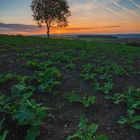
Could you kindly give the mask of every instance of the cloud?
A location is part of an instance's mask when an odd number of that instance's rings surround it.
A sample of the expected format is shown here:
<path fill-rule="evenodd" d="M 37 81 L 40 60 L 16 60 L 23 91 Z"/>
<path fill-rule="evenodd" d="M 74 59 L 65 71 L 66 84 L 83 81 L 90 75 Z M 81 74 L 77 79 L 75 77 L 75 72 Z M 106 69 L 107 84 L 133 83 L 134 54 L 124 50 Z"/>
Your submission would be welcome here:
<path fill-rule="evenodd" d="M 115 15 L 122 16 L 124 16 L 118 12 L 117 12 L 110 8 L 103 6 L 102 5 L 103 8 L 115 14 Z"/>
<path fill-rule="evenodd" d="M 78 30 L 76 31 L 81 30 L 88 30 L 97 29 L 97 27 L 93 27 L 95 28 L 66 28 L 64 29 L 68 31 L 69 30 L 76 30 L 74 31 Z"/>
<path fill-rule="evenodd" d="M 140 8 L 140 5 L 133 1 L 134 0 L 128 0 L 138 8 Z"/>
<path fill-rule="evenodd" d="M 134 13 L 135 12 L 121 5 L 116 2 L 113 2 L 113 4 L 126 11 L 127 12 L 131 13 L 132 15 L 139 16 L 138 14 Z"/>
<path fill-rule="evenodd" d="M 126 0 L 125 2 L 122 0 L 76 0 L 78 1 L 73 0 L 69 0 L 71 5 L 71 10 L 73 14 L 73 16 L 76 16 L 77 18 L 85 16 L 83 17 L 89 17 L 89 18 L 97 15 L 95 14 L 98 13 L 98 17 L 100 13 L 100 16 L 104 16 L 103 13 L 104 13 L 102 9 L 106 9 L 104 10 L 108 11 L 116 16 L 117 16 L 121 17 L 120 16 L 124 18 L 128 18 L 129 17 L 125 15 L 127 14 L 123 12 L 127 12 L 128 13 L 130 18 L 133 16 L 131 15 L 138 16 L 136 17 L 140 16 L 138 13 L 138 11 L 135 11 L 138 7 L 139 9 L 140 8 L 140 4 L 139 6 L 136 2 L 133 1 L 135 0 L 128 0 L 128 2 L 130 2 L 137 7 L 137 8 L 134 9 L 134 8 L 132 9 L 128 6 L 126 6 L 130 4 L 126 4 Z M 124 6 L 121 4 L 119 3 L 125 3 L 125 6 Z M 106 15 L 108 15 L 107 13 Z"/>
<path fill-rule="evenodd" d="M 9 32 L 19 33 L 17 32 L 23 33 L 27 33 L 27 34 L 36 32 L 36 34 L 40 34 L 42 31 L 42 33 L 46 32 L 46 28 L 44 26 L 42 29 L 37 27 L 38 26 L 33 25 L 17 24 L 10 24 L 0 23 L 0 31 L 4 33 L 7 32 L 11 33 Z M 117 28 L 122 26 L 120 25 L 108 25 L 106 26 L 97 26 L 89 28 L 81 27 L 72 27 L 62 28 L 63 31 L 63 28 L 66 32 L 70 32 L 74 31 L 72 32 L 87 31 L 85 32 L 89 31 L 92 31 L 98 29 L 113 28 Z M 56 31 L 59 30 L 57 27 L 52 27 L 51 31 L 54 33 L 58 32 Z"/>
<path fill-rule="evenodd" d="M 30 25 L 20 24 L 10 24 L 0 23 L 0 30 L 3 30 L 16 31 L 28 32 L 33 31 L 40 29 L 40 28 L 34 25 Z M 76 28 L 78 27 L 74 28 L 68 28 L 68 27 L 64 29 L 69 30 L 90 30 L 95 28 Z M 57 27 L 52 27 L 52 29 L 57 29 Z M 43 28 L 45 28 L 44 26 Z"/>
<path fill-rule="evenodd" d="M 37 26 L 33 25 L 17 24 L 10 24 L 0 23 L 0 30 L 7 30 L 11 31 L 9 30 L 17 31 L 21 31 L 28 32 L 33 31 L 38 29 Z"/>
<path fill-rule="evenodd" d="M 76 3 L 71 3 L 72 7 L 71 5 L 72 9 L 71 10 L 74 14 L 78 15 L 76 14 L 80 15 L 89 16 L 93 15 L 93 11 L 94 13 L 99 12 L 100 12 L 101 16 L 103 12 L 102 13 L 102 8 L 116 15 L 117 16 L 123 16 L 119 11 L 115 11 L 111 6 L 112 3 L 113 5 L 113 1 L 111 0 L 85 0 L 81 3 L 75 2 Z M 115 2 L 119 2 L 121 0 L 115 0 Z"/>
<path fill-rule="evenodd" d="M 118 28 L 123 26 L 121 25 L 112 25 L 114 26 L 110 25 L 112 26 L 104 26 L 101 28 Z"/>
<path fill-rule="evenodd" d="M 107 26 L 101 26 L 90 28 L 66 28 L 64 29 L 68 31 L 71 30 L 77 31 L 82 30 L 91 30 L 98 29 L 111 28 L 118 28 L 123 26 L 121 25 L 109 25 Z"/>

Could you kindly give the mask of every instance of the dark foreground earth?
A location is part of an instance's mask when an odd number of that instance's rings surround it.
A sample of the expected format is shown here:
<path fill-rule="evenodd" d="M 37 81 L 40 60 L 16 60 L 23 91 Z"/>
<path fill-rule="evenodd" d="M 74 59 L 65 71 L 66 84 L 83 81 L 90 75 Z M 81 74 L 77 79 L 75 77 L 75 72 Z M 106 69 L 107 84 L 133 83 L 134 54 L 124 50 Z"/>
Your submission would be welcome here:
<path fill-rule="evenodd" d="M 31 121 L 24 123 L 19 122 L 19 118 L 25 120 L 29 117 L 27 112 L 23 119 L 21 114 L 17 117 L 14 112 L 19 113 L 19 111 L 23 111 L 20 106 L 24 105 L 24 101 L 19 103 L 19 95 L 14 96 L 12 90 L 15 85 L 23 83 L 27 86 L 31 86 L 35 88 L 31 97 L 37 104 L 42 103 L 42 105 L 48 108 L 46 111 L 46 115 L 40 125 L 40 134 L 37 138 L 37 140 L 66 140 L 68 136 L 74 133 L 79 127 L 79 119 L 82 114 L 88 119 L 90 123 L 94 123 L 98 125 L 97 133 L 104 134 L 108 137 L 109 140 L 140 140 L 140 129 L 135 128 L 134 125 L 138 124 L 140 128 L 140 104 L 136 103 L 140 102 L 140 49 L 139 45 L 130 44 L 126 43 L 106 42 L 98 41 L 59 39 L 50 39 L 38 37 L 7 36 L 1 35 L 0 38 L 0 111 L 0 119 L 4 119 L 2 129 L 0 128 L 0 136 L 6 131 L 9 131 L 5 140 L 24 140 L 28 130 L 33 124 Z M 71 93 L 78 95 L 80 97 L 91 97 L 95 95 L 96 99 L 95 103 L 91 104 L 87 107 L 78 101 L 72 103 L 68 98 Z M 121 95 L 127 96 L 116 104 L 112 101 L 107 98 L 112 97 L 118 93 Z M 122 115 L 130 120 L 123 124 L 118 123 Z M 13 98 L 8 103 L 2 99 L 3 94 L 6 97 Z M 30 79 L 35 79 L 35 74 L 40 72 L 43 76 L 37 77 L 36 81 Z M 50 68 L 52 70 L 47 76 L 43 74 Z M 133 121 L 132 117 L 138 116 L 139 119 Z M 50 78 L 47 84 L 45 77 Z M 133 111 L 130 116 L 129 111 Z M 54 70 L 56 74 L 51 73 Z M 10 73 L 10 77 L 6 75 Z M 137 106 L 133 107 L 135 103 Z M 38 120 L 37 117 L 34 121 Z M 135 98 L 135 93 L 137 94 Z"/>

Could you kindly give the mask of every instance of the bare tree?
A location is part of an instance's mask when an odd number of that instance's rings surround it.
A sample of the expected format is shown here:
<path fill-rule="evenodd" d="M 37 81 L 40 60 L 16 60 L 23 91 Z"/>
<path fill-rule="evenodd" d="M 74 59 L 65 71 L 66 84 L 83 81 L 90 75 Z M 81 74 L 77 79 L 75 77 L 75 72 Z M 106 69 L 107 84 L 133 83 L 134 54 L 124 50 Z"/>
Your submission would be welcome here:
<path fill-rule="evenodd" d="M 50 35 L 50 28 L 55 25 L 57 25 L 59 27 L 64 27 L 68 25 L 68 21 L 67 18 L 71 15 L 70 12 L 69 8 L 69 4 L 67 0 L 32 0 L 31 7 L 31 8 L 33 12 L 33 17 L 34 19 L 41 28 L 43 24 L 45 24 L 47 28 L 47 34 L 49 38 Z"/>

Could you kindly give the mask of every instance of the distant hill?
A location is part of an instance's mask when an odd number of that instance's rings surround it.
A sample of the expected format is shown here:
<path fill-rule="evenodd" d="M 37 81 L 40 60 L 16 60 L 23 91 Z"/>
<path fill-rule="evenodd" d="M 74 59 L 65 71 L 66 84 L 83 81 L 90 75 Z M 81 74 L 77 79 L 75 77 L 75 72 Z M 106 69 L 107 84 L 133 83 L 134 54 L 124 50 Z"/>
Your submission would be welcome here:
<path fill-rule="evenodd" d="M 140 39 L 140 34 L 58 34 L 60 35 L 56 34 L 52 34 L 51 37 L 60 37 L 64 38 L 62 37 L 67 38 L 101 38 L 116 39 Z M 31 35 L 34 36 L 46 36 L 46 34 L 37 34 L 35 35 Z"/>
<path fill-rule="evenodd" d="M 112 39 L 116 38 L 117 40 L 118 37 L 114 35 L 79 35 L 76 37 L 81 38 L 112 38 L 110 39 L 114 38 Z"/>
<path fill-rule="evenodd" d="M 140 34 L 118 34 L 114 35 L 117 36 L 119 38 L 131 38 L 140 39 Z"/>

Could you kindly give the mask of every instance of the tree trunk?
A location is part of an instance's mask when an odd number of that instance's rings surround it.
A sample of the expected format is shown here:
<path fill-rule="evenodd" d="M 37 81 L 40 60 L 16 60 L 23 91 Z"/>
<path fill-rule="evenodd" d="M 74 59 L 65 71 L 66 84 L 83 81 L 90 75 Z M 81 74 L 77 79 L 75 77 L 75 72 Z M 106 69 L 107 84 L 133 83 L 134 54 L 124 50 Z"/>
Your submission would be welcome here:
<path fill-rule="evenodd" d="M 50 37 L 50 28 L 51 27 L 47 26 L 47 35 L 49 39 Z"/>

